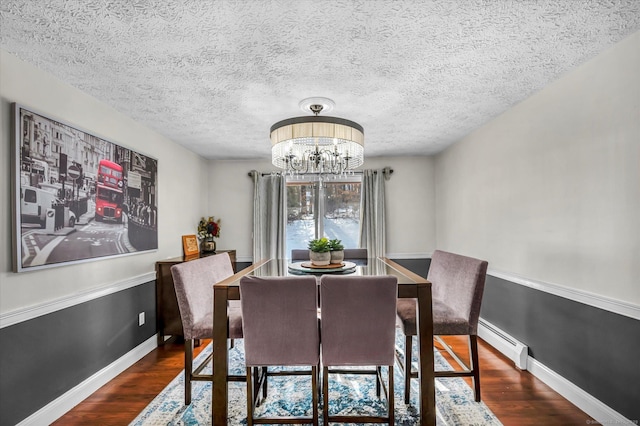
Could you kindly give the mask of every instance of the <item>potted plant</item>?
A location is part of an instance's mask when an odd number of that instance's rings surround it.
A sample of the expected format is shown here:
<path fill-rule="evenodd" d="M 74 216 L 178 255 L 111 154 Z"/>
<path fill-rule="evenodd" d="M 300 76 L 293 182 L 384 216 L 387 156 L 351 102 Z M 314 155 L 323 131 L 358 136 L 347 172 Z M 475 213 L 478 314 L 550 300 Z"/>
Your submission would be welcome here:
<path fill-rule="evenodd" d="M 309 257 L 313 265 L 323 266 L 330 264 L 331 260 L 330 246 L 328 238 L 322 237 L 324 238 L 310 240 L 308 245 L 309 251 Z"/>
<path fill-rule="evenodd" d="M 330 250 L 331 264 L 341 264 L 344 259 L 344 247 L 339 239 L 333 239 L 329 241 Z"/>

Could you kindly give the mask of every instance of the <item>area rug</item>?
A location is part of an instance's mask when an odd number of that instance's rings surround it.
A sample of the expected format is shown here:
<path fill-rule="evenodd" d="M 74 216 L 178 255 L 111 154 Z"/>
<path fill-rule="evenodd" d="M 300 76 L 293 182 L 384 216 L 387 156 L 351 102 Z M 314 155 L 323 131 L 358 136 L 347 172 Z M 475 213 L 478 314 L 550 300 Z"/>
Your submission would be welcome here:
<path fill-rule="evenodd" d="M 146 407 L 130 425 L 136 426 L 177 425 L 211 425 L 211 382 L 192 382 L 192 402 L 189 407 L 184 405 L 184 372 L 182 372 Z M 436 407 L 437 425 L 493 426 L 501 424 L 483 402 L 476 403 L 473 398 L 473 391 L 462 378 L 438 378 L 436 382 Z M 375 381 L 373 376 L 353 375 L 330 375 L 330 414 L 345 414 L 364 413 L 376 415 L 385 412 L 385 398 L 377 399 L 375 391 Z M 296 416 L 311 414 L 310 380 L 308 376 L 296 377 L 270 377 L 268 398 L 258 407 L 257 414 L 273 416 L 291 415 Z M 407 405 L 403 401 L 404 381 L 401 372 L 396 365 L 394 372 L 395 390 L 395 425 L 418 425 L 418 380 L 412 380 L 411 404 Z M 228 425 L 246 425 L 246 384 L 242 382 L 230 382 L 229 387 Z M 230 374 L 244 374 L 243 346 L 241 340 L 236 340 L 234 348 L 229 351 Z M 435 363 L 437 370 L 453 369 L 436 350 Z M 194 365 L 212 352 L 212 347 L 210 343 L 197 357 Z M 321 411 L 319 424 L 323 424 Z M 385 370 L 382 377 L 387 377 Z"/>

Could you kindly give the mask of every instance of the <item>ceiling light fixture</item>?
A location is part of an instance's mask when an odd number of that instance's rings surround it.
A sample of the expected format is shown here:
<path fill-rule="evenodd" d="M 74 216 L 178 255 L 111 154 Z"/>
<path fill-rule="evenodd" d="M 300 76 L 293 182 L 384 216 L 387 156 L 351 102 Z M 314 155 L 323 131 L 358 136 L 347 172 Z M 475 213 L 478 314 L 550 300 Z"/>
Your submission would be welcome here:
<path fill-rule="evenodd" d="M 296 117 L 280 121 L 271 127 L 270 134 L 272 145 L 272 163 L 291 175 L 312 173 L 323 174 L 343 175 L 362 165 L 364 161 L 364 132 L 362 126 L 352 121 L 340 118 L 324 116 L 319 116 L 320 112 L 332 110 L 335 104 L 331 99 L 315 97 L 302 100 L 299 105 L 303 111 L 313 112 L 313 116 Z"/>

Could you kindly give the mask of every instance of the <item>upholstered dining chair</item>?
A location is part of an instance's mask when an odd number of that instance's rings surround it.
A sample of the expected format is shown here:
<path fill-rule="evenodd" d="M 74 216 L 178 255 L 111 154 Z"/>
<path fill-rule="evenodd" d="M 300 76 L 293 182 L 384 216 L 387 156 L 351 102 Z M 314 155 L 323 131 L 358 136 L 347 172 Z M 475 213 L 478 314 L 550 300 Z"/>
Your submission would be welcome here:
<path fill-rule="evenodd" d="M 291 260 L 294 261 L 305 260 L 309 260 L 309 250 L 307 249 L 292 249 L 291 254 Z"/>
<path fill-rule="evenodd" d="M 213 285 L 234 274 L 231 262 L 228 253 L 221 253 L 177 264 L 171 267 L 171 273 L 174 281 L 175 291 L 183 327 L 185 347 L 185 404 L 189 405 L 191 401 L 191 395 L 192 381 L 213 381 L 213 374 L 203 374 L 202 371 L 211 360 L 212 354 L 194 369 L 193 364 L 193 355 L 194 339 L 211 339 L 213 335 Z M 230 339 L 242 338 L 242 313 L 239 305 L 230 306 L 228 317 L 228 329 Z"/>
<path fill-rule="evenodd" d="M 344 258 L 347 259 L 367 259 L 368 257 L 368 250 L 365 248 L 359 248 L 355 249 L 344 249 Z"/>
<path fill-rule="evenodd" d="M 323 380 L 323 416 L 325 426 L 332 422 L 355 423 L 384 423 L 394 424 L 394 396 L 393 371 L 395 347 L 395 333 L 397 290 L 397 278 L 393 276 L 345 276 L 323 275 L 320 283 L 321 320 Z M 375 374 L 377 395 L 380 396 L 380 387 L 384 388 L 387 404 L 387 416 L 357 415 L 329 415 L 329 374 Z M 381 366 L 388 366 L 388 387 L 384 386 Z M 374 370 L 353 369 L 354 366 L 366 367 L 375 366 Z"/>
<path fill-rule="evenodd" d="M 319 348 L 320 344 L 318 316 L 317 318 L 318 295 L 317 280 L 313 276 L 263 277 L 245 276 L 240 279 L 240 297 L 243 314 L 243 324 L 247 388 L 247 424 L 309 423 L 318 426 L 318 375 L 320 360 Z M 267 386 L 266 377 L 270 375 L 310 375 L 312 387 L 312 417 L 256 417 L 254 412 L 256 401 L 255 396 L 258 392 L 253 387 L 252 374 L 256 374 L 254 369 L 273 366 L 311 367 L 310 370 L 287 370 L 279 372 L 268 372 L 266 376 L 256 384 L 258 389 L 262 386 Z"/>
<path fill-rule="evenodd" d="M 442 251 L 436 250 L 432 257 L 427 278 L 432 284 L 432 295 L 434 336 L 451 335 L 466 335 L 469 339 L 469 357 L 470 361 L 468 367 L 445 343 L 443 346 L 461 367 L 463 371 L 435 371 L 435 377 L 472 377 L 474 388 L 475 401 L 481 401 L 478 358 L 477 329 L 488 263 L 482 260 Z M 404 371 L 405 381 L 404 401 L 408 404 L 410 399 L 410 379 L 418 377 L 418 373 L 412 370 L 412 336 L 416 336 L 416 306 L 415 299 L 399 299 L 397 305 L 397 315 L 398 325 L 405 335 L 404 364 L 398 360 Z"/>
<path fill-rule="evenodd" d="M 365 248 L 358 248 L 356 249 L 344 249 L 344 260 L 351 261 L 358 265 L 367 265 L 368 254 L 368 250 Z"/>

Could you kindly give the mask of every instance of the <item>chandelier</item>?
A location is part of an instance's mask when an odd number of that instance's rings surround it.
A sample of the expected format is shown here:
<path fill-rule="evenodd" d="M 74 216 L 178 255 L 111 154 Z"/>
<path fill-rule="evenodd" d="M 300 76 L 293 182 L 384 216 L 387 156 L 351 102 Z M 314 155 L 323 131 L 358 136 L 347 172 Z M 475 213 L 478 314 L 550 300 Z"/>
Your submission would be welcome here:
<path fill-rule="evenodd" d="M 303 100 L 299 104 L 302 110 L 312 112 L 314 116 L 306 116 L 287 119 L 276 123 L 271 127 L 270 134 L 272 145 L 272 163 L 290 175 L 299 174 L 315 173 L 319 174 L 321 180 L 323 174 L 344 175 L 363 164 L 364 160 L 364 132 L 362 126 L 352 121 L 340 118 L 318 115 L 323 111 L 331 111 L 335 105 L 331 99 L 315 97 Z"/>

